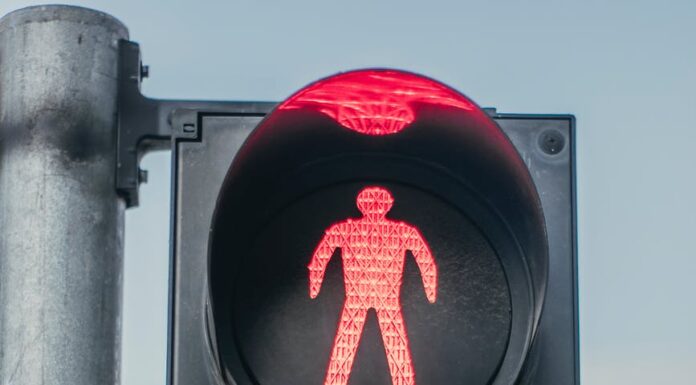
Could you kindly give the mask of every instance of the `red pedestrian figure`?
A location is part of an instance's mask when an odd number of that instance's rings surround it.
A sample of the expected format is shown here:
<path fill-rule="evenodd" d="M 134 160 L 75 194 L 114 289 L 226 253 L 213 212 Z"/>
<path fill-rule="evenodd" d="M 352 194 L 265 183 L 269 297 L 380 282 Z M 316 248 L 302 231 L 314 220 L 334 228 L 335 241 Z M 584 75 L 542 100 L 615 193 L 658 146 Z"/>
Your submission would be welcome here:
<path fill-rule="evenodd" d="M 309 289 L 311 298 L 316 298 L 320 290 L 327 265 L 335 249 L 340 248 L 342 252 L 346 296 L 335 339 L 324 385 L 347 385 L 368 310 L 372 307 L 376 312 L 390 370 L 393 385 L 415 385 L 415 376 L 406 329 L 400 305 L 400 294 L 406 251 L 410 250 L 414 256 L 421 273 L 427 299 L 432 303 L 436 302 L 437 279 L 437 268 L 430 250 L 417 228 L 405 223 L 391 220 L 384 217 L 393 205 L 394 199 L 388 190 L 380 187 L 367 187 L 357 195 L 357 205 L 364 217 L 351 219 L 335 224 L 328 229 L 314 253 L 309 266 Z"/>

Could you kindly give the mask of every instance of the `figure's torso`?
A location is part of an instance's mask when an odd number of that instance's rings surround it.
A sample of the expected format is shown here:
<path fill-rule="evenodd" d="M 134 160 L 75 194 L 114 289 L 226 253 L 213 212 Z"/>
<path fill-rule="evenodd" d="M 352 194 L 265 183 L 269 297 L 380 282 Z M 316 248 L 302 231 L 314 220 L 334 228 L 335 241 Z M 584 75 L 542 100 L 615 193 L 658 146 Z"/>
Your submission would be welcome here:
<path fill-rule="evenodd" d="M 355 220 L 350 220 L 340 224 L 341 233 L 348 234 L 341 241 L 341 253 L 343 265 L 346 295 L 347 301 L 358 301 L 362 306 L 378 308 L 386 306 L 398 306 L 400 290 L 407 247 L 408 234 L 411 230 L 410 226 L 400 222 L 391 221 L 383 218 L 377 222 L 368 218 L 362 218 Z"/>

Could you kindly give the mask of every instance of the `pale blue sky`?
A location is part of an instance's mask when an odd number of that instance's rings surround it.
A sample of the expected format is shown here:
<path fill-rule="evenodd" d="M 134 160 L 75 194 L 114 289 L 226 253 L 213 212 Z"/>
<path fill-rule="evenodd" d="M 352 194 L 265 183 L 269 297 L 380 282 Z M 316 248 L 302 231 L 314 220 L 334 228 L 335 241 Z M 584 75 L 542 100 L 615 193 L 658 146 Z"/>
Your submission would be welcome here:
<path fill-rule="evenodd" d="M 578 187 L 582 376 L 584 385 L 619 385 L 694 384 L 692 371 L 696 361 L 696 291 L 693 286 L 696 273 L 696 181 L 694 177 L 696 126 L 691 115 L 696 108 L 696 1 L 531 0 L 527 1 L 281 1 L 87 0 L 67 2 L 92 7 L 114 14 L 130 28 L 132 40 L 140 42 L 152 75 L 144 84 L 145 93 L 159 97 L 281 100 L 310 81 L 338 71 L 362 67 L 397 67 L 422 73 L 450 84 L 485 106 L 495 106 L 502 112 L 576 114 L 578 128 Z M 152 181 L 142 188 L 142 207 L 127 213 L 123 373 L 123 385 L 163 385 L 165 376 L 168 168 L 167 154 L 158 154 L 144 160 Z M 1 0 L 0 14 L 40 1 Z"/>

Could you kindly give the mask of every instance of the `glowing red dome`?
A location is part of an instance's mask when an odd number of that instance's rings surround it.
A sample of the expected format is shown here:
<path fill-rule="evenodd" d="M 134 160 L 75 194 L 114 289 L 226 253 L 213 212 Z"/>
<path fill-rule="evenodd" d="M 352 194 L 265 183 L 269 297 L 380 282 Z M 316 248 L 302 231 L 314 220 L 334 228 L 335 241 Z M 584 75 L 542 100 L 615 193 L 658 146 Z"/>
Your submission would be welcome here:
<path fill-rule="evenodd" d="M 462 95 L 442 84 L 427 78 L 409 73 L 393 70 L 361 70 L 337 75 L 314 83 L 295 94 L 279 106 L 279 110 L 302 109 L 306 108 L 316 110 L 330 117 L 346 128 L 368 135 L 386 135 L 400 132 L 414 120 L 415 114 L 412 108 L 412 103 L 425 103 L 448 106 L 469 110 L 475 109 L 474 104 Z"/>

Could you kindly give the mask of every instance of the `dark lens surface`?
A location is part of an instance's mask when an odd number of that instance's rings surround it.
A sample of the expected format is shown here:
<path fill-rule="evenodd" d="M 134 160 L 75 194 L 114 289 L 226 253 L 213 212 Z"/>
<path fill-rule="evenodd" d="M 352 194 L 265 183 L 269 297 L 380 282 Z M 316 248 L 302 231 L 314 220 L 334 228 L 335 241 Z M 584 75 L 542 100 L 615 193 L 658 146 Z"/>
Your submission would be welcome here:
<path fill-rule="evenodd" d="M 309 298 L 307 265 L 325 230 L 334 223 L 362 216 L 356 206 L 356 195 L 366 186 L 380 186 L 390 190 L 396 202 L 387 217 L 417 227 L 430 247 L 439 271 L 437 301 L 433 304 L 427 302 L 420 273 L 411 253 L 407 251 L 401 293 L 401 303 L 413 360 L 417 385 L 488 384 L 494 376 L 506 351 L 511 321 L 510 295 L 504 273 L 495 252 L 479 229 L 457 209 L 435 196 L 405 185 L 389 183 L 370 182 L 340 184 L 318 190 L 303 197 L 270 216 L 268 221 L 249 239 L 234 239 L 234 252 L 229 257 L 233 293 L 226 304 L 217 304 L 227 309 L 230 315 L 227 335 L 233 336 L 235 343 L 234 353 L 222 346 L 223 358 L 231 372 L 243 370 L 252 383 L 264 385 L 323 385 L 344 299 L 343 267 L 340 249 L 335 252 L 328 266 L 320 294 L 313 300 Z M 369 310 L 349 381 L 351 385 L 392 384 L 375 311 Z M 231 268 L 234 259 L 241 261 L 235 268 Z M 216 267 L 226 269 L 224 261 Z M 238 379 L 241 373 L 231 373 Z"/>

